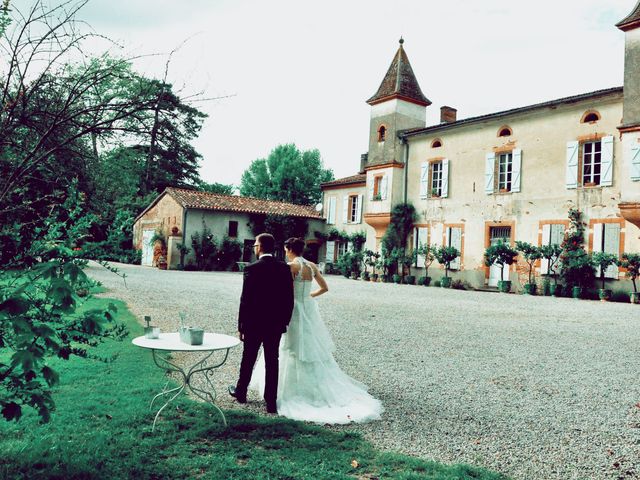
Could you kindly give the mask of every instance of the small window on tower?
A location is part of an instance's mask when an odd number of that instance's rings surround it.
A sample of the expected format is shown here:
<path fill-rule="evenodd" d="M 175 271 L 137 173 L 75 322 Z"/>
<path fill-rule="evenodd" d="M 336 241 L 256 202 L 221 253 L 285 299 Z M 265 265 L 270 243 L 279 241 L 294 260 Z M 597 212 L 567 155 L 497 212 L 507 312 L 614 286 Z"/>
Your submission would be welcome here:
<path fill-rule="evenodd" d="M 440 139 L 436 139 L 432 142 L 431 147 L 434 148 L 440 148 L 442 145 L 442 141 Z"/>
<path fill-rule="evenodd" d="M 385 141 L 386 131 L 386 127 L 383 125 L 379 127 L 378 134 L 378 142 L 383 142 Z"/>

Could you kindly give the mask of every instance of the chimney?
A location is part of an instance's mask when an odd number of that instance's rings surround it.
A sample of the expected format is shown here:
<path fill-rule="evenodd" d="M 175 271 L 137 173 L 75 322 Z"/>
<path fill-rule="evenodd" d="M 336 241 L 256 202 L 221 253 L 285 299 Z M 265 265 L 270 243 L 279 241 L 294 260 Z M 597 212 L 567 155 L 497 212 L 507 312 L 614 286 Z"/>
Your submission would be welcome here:
<path fill-rule="evenodd" d="M 359 173 L 363 173 L 365 172 L 365 168 L 368 158 L 368 153 L 363 153 L 365 154 L 361 154 L 360 165 L 360 169 Z"/>
<path fill-rule="evenodd" d="M 440 110 L 441 110 L 441 117 L 440 122 L 443 123 L 451 123 L 456 121 L 457 117 L 457 110 L 454 108 L 447 106 L 442 106 Z"/>

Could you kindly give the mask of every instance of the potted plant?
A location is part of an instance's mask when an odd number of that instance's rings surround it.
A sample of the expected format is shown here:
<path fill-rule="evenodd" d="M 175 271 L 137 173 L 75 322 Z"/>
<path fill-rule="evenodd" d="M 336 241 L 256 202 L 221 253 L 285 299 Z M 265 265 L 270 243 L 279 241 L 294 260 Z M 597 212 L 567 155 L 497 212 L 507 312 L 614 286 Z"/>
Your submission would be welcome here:
<path fill-rule="evenodd" d="M 412 274 L 411 270 L 411 266 L 415 264 L 417 258 L 416 249 L 410 253 L 402 256 L 401 262 L 403 267 L 403 274 L 406 268 L 409 274 L 404 277 L 404 283 L 411 285 L 415 285 L 415 275 Z"/>
<path fill-rule="evenodd" d="M 562 244 L 562 253 L 560 256 L 561 274 L 564 280 L 565 285 L 570 288 L 573 298 L 581 298 L 583 290 L 591 285 L 594 279 L 594 267 L 591 259 L 584 249 L 584 235 L 585 225 L 581 219 L 582 215 L 579 210 L 572 208 L 569 212 L 570 225 L 568 230 L 565 234 Z"/>
<path fill-rule="evenodd" d="M 393 274 L 392 278 L 394 283 L 399 284 L 401 283 L 402 279 L 401 275 L 397 274 Z"/>
<path fill-rule="evenodd" d="M 629 293 L 631 303 L 636 304 L 640 304 L 640 295 L 637 289 L 636 281 L 640 274 L 640 254 L 630 253 L 623 253 L 620 261 L 618 265 L 626 270 L 626 277 L 632 280 L 634 290 Z"/>
<path fill-rule="evenodd" d="M 540 248 L 541 258 L 546 260 L 548 264 L 547 269 L 547 276 L 553 278 L 553 283 L 549 282 L 549 294 L 551 295 L 560 296 L 562 291 L 561 285 L 557 284 L 557 274 L 556 269 L 558 261 L 562 252 L 561 245 L 555 244 L 545 245 Z"/>
<path fill-rule="evenodd" d="M 593 264 L 600 269 L 600 278 L 602 287 L 599 290 L 599 297 L 601 301 L 607 301 L 611 298 L 612 292 L 610 289 L 605 289 L 605 276 L 607 268 L 610 266 L 617 263 L 617 259 L 616 255 L 610 253 L 604 252 L 594 252 L 591 257 Z"/>
<path fill-rule="evenodd" d="M 512 265 L 518 255 L 517 251 L 513 249 L 510 245 L 500 240 L 498 243 L 489 246 L 485 251 L 485 265 L 490 267 L 496 263 L 501 269 L 500 278 L 504 278 L 504 269 L 505 265 Z M 498 283 L 498 290 L 501 292 L 506 293 L 510 292 L 511 286 L 511 280 L 500 280 Z"/>
<path fill-rule="evenodd" d="M 528 266 L 528 282 L 523 286 L 524 294 L 535 295 L 536 291 L 536 284 L 532 280 L 533 267 L 535 262 L 541 258 L 541 253 L 540 248 L 529 243 L 521 241 L 516 241 L 516 249 L 521 252 L 524 259 Z"/>
<path fill-rule="evenodd" d="M 441 246 L 434 251 L 434 255 L 440 264 L 444 266 L 445 270 L 445 277 L 441 278 L 440 281 L 441 286 L 445 288 L 449 288 L 451 284 L 451 279 L 448 275 L 448 271 L 450 270 L 450 266 L 451 262 L 455 260 L 459 255 L 459 251 L 455 247 L 451 246 Z"/>
<path fill-rule="evenodd" d="M 424 262 L 425 274 L 423 282 L 419 284 L 426 286 L 429 286 L 431 279 L 428 274 L 428 270 L 431 265 L 435 259 L 434 253 L 434 249 L 430 245 L 426 244 L 420 244 L 416 251 L 417 256 L 421 256 L 424 258 Z"/>
<path fill-rule="evenodd" d="M 440 196 L 440 192 L 438 188 L 432 188 L 431 193 L 431 197 L 434 198 L 439 198 Z"/>
<path fill-rule="evenodd" d="M 160 255 L 158 258 L 158 268 L 162 270 L 167 270 L 167 266 L 168 267 L 166 258 L 164 255 Z"/>

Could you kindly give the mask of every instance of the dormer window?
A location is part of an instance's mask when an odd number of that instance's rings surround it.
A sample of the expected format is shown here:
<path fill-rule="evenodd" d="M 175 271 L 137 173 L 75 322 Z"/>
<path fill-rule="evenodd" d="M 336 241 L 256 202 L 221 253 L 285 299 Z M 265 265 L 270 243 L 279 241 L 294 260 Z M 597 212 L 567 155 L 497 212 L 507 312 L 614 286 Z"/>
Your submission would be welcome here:
<path fill-rule="evenodd" d="M 431 148 L 439 148 L 442 146 L 442 142 L 440 139 L 436 139 L 432 141 Z"/>
<path fill-rule="evenodd" d="M 386 127 L 383 125 L 381 125 L 378 130 L 378 142 L 383 142 L 385 141 L 386 133 Z"/>
<path fill-rule="evenodd" d="M 498 133 L 498 137 L 507 137 L 512 135 L 512 131 L 510 127 L 506 126 L 504 126 L 500 128 Z"/>
<path fill-rule="evenodd" d="M 600 120 L 600 116 L 598 112 L 594 111 L 587 111 L 583 116 L 581 122 L 582 123 L 594 123 Z"/>

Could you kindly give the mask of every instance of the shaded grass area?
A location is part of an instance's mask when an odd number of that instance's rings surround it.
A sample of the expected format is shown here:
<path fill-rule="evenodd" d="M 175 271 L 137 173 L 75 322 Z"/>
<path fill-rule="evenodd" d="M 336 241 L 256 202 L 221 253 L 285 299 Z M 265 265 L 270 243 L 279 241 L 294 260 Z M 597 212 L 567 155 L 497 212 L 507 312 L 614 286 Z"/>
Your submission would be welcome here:
<path fill-rule="evenodd" d="M 332 432 L 320 427 L 279 418 L 269 418 L 238 411 L 226 411 L 229 428 L 223 428 L 219 415 L 212 406 L 192 401 L 183 396 L 164 411 L 155 432 L 150 433 L 155 410 L 149 410 L 150 399 L 163 388 L 167 380 L 153 363 L 148 352 L 133 346 L 128 339 L 123 342 L 107 342 L 98 349 L 103 357 L 118 356 L 114 362 L 76 359 L 51 362 L 60 373 L 61 381 L 54 393 L 57 408 L 48 424 L 41 424 L 34 412 L 27 412 L 19 423 L 0 422 L 0 479 L 82 479 L 105 478 L 175 479 L 199 478 L 222 479 L 437 479 L 503 479 L 501 475 L 465 465 L 444 465 L 398 454 L 377 451 L 357 434 Z M 85 308 L 98 308 L 111 302 L 116 303 L 120 320 L 127 324 L 134 338 L 142 333 L 141 328 L 122 302 L 109 299 L 92 299 Z"/>

